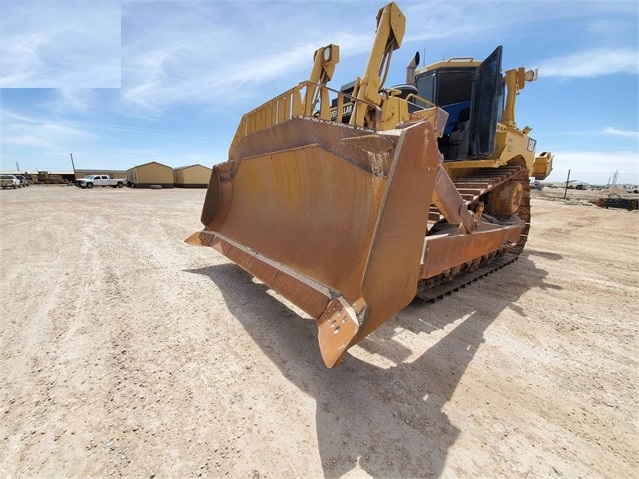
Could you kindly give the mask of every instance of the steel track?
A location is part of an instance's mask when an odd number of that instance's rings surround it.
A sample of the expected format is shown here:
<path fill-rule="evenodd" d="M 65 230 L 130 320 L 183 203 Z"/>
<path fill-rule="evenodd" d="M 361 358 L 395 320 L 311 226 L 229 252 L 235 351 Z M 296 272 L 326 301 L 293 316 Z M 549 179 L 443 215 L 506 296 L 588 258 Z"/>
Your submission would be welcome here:
<path fill-rule="evenodd" d="M 528 172 L 525 166 L 506 166 L 491 170 L 480 170 L 468 176 L 453 180 L 455 185 L 471 210 L 481 201 L 488 205 L 487 197 L 492 192 L 512 181 L 520 182 L 523 188 L 523 192 L 520 205 L 516 214 L 526 222 L 519 239 L 515 246 L 501 249 L 493 254 L 477 259 L 429 279 L 419 281 L 416 296 L 427 301 L 434 302 L 467 286 L 515 261 L 522 252 L 528 237 L 530 225 L 530 193 Z M 429 217 L 429 227 L 443 219 L 436 207 L 431 206 Z"/>

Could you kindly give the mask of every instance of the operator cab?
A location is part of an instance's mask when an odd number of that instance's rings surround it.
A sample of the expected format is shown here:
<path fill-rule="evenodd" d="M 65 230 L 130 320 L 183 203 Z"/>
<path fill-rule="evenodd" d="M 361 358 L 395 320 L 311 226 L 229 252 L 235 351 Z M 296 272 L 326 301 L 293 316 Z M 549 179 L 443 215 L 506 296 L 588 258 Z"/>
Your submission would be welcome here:
<path fill-rule="evenodd" d="M 487 59 L 480 63 L 470 58 L 454 59 L 432 65 L 415 73 L 415 84 L 419 96 L 435 104 L 450 114 L 443 136 L 438 139 L 438 146 L 446 161 L 488 158 L 494 153 L 496 124 L 503 109 L 504 88 L 501 70 L 502 47 L 500 45 Z"/>

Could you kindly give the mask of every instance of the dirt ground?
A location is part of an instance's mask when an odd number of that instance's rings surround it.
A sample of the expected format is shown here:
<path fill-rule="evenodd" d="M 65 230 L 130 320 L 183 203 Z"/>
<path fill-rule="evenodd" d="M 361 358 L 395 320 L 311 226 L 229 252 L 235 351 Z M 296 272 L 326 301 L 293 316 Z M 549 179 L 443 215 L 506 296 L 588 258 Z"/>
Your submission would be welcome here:
<path fill-rule="evenodd" d="M 639 229 L 637 211 L 606 210 L 576 202 L 532 198 L 533 223 L 526 253 L 514 264 L 433 305 L 414 302 L 353 349 L 338 369 L 326 369 L 318 352 L 315 324 L 277 299 L 276 295 L 208 248 L 189 247 L 182 240 L 198 229 L 204 190 L 79 189 L 74 187 L 35 186 L 0 192 L 2 307 L 0 340 L 0 476 L 4 477 L 230 477 L 234 478 L 343 477 L 512 477 L 614 478 L 638 476 L 637 357 L 637 311 L 639 303 Z"/>

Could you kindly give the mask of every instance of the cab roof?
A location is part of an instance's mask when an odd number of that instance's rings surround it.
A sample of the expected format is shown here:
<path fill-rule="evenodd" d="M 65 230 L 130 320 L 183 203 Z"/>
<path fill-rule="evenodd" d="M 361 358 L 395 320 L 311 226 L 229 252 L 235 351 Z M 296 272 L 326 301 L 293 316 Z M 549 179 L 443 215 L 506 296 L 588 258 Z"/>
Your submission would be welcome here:
<path fill-rule="evenodd" d="M 448 60 L 438 62 L 416 70 L 415 74 L 418 75 L 430 71 L 439 69 L 450 68 L 475 68 L 479 66 L 482 62 L 475 59 L 471 57 L 465 57 L 463 58 L 452 58 Z"/>

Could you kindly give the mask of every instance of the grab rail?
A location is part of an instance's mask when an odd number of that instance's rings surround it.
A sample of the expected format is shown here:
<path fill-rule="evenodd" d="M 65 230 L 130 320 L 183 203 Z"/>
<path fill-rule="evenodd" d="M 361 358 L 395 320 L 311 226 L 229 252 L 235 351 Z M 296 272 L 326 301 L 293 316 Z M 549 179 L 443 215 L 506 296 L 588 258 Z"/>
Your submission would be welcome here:
<path fill-rule="evenodd" d="M 232 151 L 242 138 L 295 118 L 306 117 L 341 123 L 344 113 L 344 105 L 349 103 L 356 104 L 364 104 L 374 111 L 374 123 L 371 129 L 378 130 L 381 125 L 381 107 L 345 93 L 314 82 L 304 81 L 244 115 L 241 120 L 231 144 L 230 151 Z M 337 95 L 336 107 L 331 107 L 328 91 Z M 305 103 L 302 98 L 308 99 Z"/>

